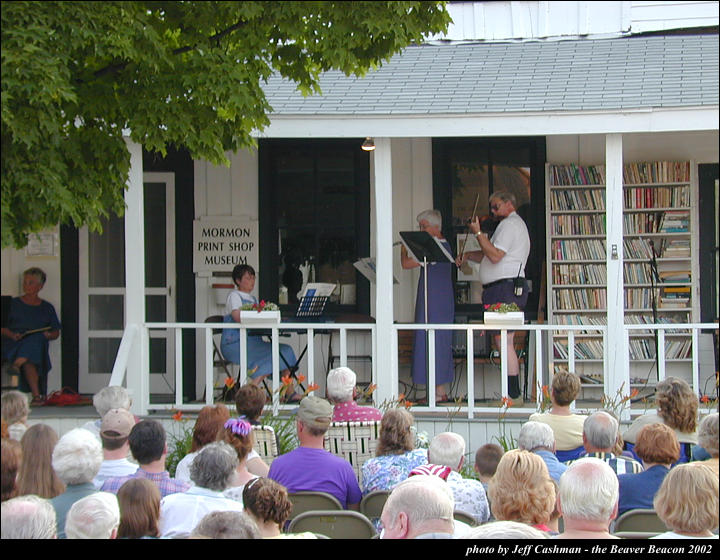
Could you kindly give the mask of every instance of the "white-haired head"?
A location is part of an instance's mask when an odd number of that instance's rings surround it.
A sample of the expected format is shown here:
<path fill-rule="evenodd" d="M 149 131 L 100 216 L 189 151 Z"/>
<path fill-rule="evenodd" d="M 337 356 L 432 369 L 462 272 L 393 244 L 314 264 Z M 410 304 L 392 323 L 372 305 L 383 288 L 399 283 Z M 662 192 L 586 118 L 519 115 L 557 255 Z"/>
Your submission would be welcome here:
<path fill-rule="evenodd" d="M 50 501 L 35 495 L 23 495 L 3 502 L 1 506 L 0 523 L 0 539 L 30 539 L 35 540 L 56 538 L 57 534 L 55 510 Z"/>
<path fill-rule="evenodd" d="M 60 480 L 67 485 L 76 485 L 91 482 L 98 472 L 103 461 L 103 454 L 101 444 L 91 432 L 82 428 L 77 428 L 68 432 L 61 437 L 55 447 L 52 454 L 52 466 Z"/>
<path fill-rule="evenodd" d="M 356 382 L 356 374 L 349 367 L 339 367 L 331 370 L 328 374 L 326 382 L 326 395 L 328 400 L 335 404 L 351 401 L 353 399 Z"/>
<path fill-rule="evenodd" d="M 115 537 L 120 521 L 120 513 L 117 499 L 114 494 L 106 492 L 97 492 L 79 500 L 72 505 L 67 515 L 65 528 L 66 538 L 71 539 L 110 539 Z"/>
<path fill-rule="evenodd" d="M 617 475 L 609 465 L 600 459 L 592 458 L 584 458 L 572 463 L 560 477 L 558 498 L 562 516 L 566 519 L 603 523 L 609 523 L 616 516 L 619 492 L 619 485 Z"/>
<path fill-rule="evenodd" d="M 454 500 L 452 492 L 446 482 L 437 476 L 429 475 L 415 475 L 403 481 L 393 489 L 384 506 L 381 518 L 385 531 L 385 538 L 413 538 L 418 535 L 429 532 L 438 532 L 453 533 L 454 527 L 453 519 L 454 505 Z"/>
<path fill-rule="evenodd" d="M 555 446 L 555 439 L 553 429 L 548 425 L 540 422 L 528 421 L 521 428 L 518 437 L 517 444 L 519 449 L 523 449 L 532 452 L 538 450 L 547 450 L 553 453 Z"/>
<path fill-rule="evenodd" d="M 614 447 L 617 439 L 618 429 L 618 423 L 616 419 L 608 413 L 604 411 L 596 411 L 587 417 L 583 424 L 583 433 L 585 440 L 585 444 L 594 451 L 611 451 Z"/>
<path fill-rule="evenodd" d="M 93 404 L 102 419 L 110 410 L 120 408 L 130 410 L 132 401 L 126 389 L 120 386 L 109 386 L 102 389 L 93 396 Z"/>
<path fill-rule="evenodd" d="M 444 432 L 435 436 L 430 443 L 428 450 L 428 463 L 447 466 L 457 471 L 461 468 L 464 457 L 465 449 L 465 440 L 458 434 L 451 432 Z"/>
<path fill-rule="evenodd" d="M 440 211 L 433 209 L 428 209 L 418 214 L 416 219 L 419 224 L 423 220 L 427 221 L 431 225 L 441 228 L 442 226 L 442 216 Z"/>

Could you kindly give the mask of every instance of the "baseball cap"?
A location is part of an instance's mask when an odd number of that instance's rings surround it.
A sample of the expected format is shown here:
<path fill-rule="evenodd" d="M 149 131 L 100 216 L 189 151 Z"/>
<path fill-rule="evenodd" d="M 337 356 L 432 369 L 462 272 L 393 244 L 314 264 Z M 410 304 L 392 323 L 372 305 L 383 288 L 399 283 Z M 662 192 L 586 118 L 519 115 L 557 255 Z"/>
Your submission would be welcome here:
<path fill-rule="evenodd" d="M 112 439 L 115 438 L 125 438 L 129 436 L 130 432 L 135 424 L 135 418 L 128 410 L 121 408 L 116 408 L 108 411 L 102 420 L 100 432 L 104 437 Z M 107 432 L 115 432 L 111 434 Z"/>
<path fill-rule="evenodd" d="M 332 420 L 333 412 L 333 405 L 327 401 L 318 397 L 312 396 L 307 396 L 301 400 L 297 413 L 298 418 L 307 426 L 320 430 L 326 430 L 329 426 Z"/>

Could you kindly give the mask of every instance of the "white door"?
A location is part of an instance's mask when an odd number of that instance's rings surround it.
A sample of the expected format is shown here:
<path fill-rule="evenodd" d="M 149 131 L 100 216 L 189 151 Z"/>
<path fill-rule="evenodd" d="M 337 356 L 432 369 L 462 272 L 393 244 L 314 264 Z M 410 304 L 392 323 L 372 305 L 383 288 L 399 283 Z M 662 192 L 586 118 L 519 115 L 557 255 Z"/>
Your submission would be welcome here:
<path fill-rule="evenodd" d="M 79 291 L 79 393 L 94 393 L 108 385 L 125 324 L 125 263 L 124 218 L 113 217 L 105 221 L 102 234 L 91 232 L 85 227 L 81 229 L 79 239 L 80 284 Z M 144 173 L 145 281 L 146 322 L 175 322 L 175 270 L 174 173 Z M 150 332 L 150 390 L 153 395 L 174 393 L 174 332 L 158 329 Z M 143 251 L 132 253 L 142 259 Z"/>

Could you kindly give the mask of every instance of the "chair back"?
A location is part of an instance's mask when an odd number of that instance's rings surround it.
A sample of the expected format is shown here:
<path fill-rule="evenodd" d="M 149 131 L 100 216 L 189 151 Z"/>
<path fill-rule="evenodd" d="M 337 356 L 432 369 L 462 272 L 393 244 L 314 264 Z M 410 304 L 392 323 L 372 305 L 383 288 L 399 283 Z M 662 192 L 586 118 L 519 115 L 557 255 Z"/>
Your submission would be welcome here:
<path fill-rule="evenodd" d="M 574 449 L 562 451 L 563 450 L 556 450 L 555 454 L 559 462 L 564 462 L 574 460 L 579 458 L 586 451 L 584 446 L 580 446 Z"/>
<path fill-rule="evenodd" d="M 390 490 L 375 490 L 362 497 L 359 508 L 361 513 L 370 519 L 380 518 L 384 505 L 390 494 Z"/>
<path fill-rule="evenodd" d="M 656 536 L 660 534 L 656 532 L 645 532 L 637 531 L 639 532 L 627 531 L 618 532 L 614 533 L 612 535 L 622 539 L 649 539 Z"/>
<path fill-rule="evenodd" d="M 319 491 L 299 491 L 294 493 L 289 493 L 288 496 L 293 505 L 289 520 L 293 520 L 297 516 L 306 512 L 319 510 L 326 511 L 343 510 L 341 503 L 336 497 L 328 493 Z M 305 529 L 302 531 L 307 531 L 316 532 L 314 529 Z M 326 534 L 322 531 L 317 531 Z"/>
<path fill-rule="evenodd" d="M 380 421 L 364 422 L 333 422 L 326 433 L 324 445 L 326 450 L 347 460 L 352 466 L 356 474 L 357 479 L 360 480 L 362 466 L 365 461 L 375 456 L 375 452 L 379 438 L 380 428 Z"/>
<path fill-rule="evenodd" d="M 478 524 L 474 517 L 469 513 L 462 510 L 456 509 L 453 513 L 453 518 L 464 523 L 465 523 L 471 527 L 477 526 Z"/>
<path fill-rule="evenodd" d="M 662 533 L 669 530 L 653 509 L 633 509 L 625 512 L 616 519 L 612 527 L 612 533 L 625 532 L 645 532 Z"/>
<path fill-rule="evenodd" d="M 269 465 L 279 454 L 276 435 L 273 428 L 270 426 L 256 425 L 253 428 L 254 450 L 258 453 L 265 463 Z"/>
<path fill-rule="evenodd" d="M 292 520 L 288 529 L 287 533 L 301 533 L 306 531 L 323 534 L 333 539 L 371 539 L 376 533 L 375 529 L 370 521 L 363 515 L 357 512 L 348 510 L 320 510 L 318 511 L 308 511 L 299 515 Z"/>

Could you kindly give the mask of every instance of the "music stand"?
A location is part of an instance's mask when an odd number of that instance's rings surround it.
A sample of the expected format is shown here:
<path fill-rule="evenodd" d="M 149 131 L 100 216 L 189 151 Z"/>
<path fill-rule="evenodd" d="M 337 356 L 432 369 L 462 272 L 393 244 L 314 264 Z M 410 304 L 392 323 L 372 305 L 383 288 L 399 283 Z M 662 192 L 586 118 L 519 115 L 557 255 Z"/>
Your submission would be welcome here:
<path fill-rule="evenodd" d="M 403 243 L 415 260 L 423 266 L 424 272 L 424 323 L 428 324 L 428 282 L 427 265 L 435 263 L 454 263 L 454 260 L 448 251 L 442 245 L 439 239 L 434 237 L 425 231 L 408 231 L 399 233 Z M 427 380 L 429 383 L 429 332 L 425 329 L 426 370 Z"/>

